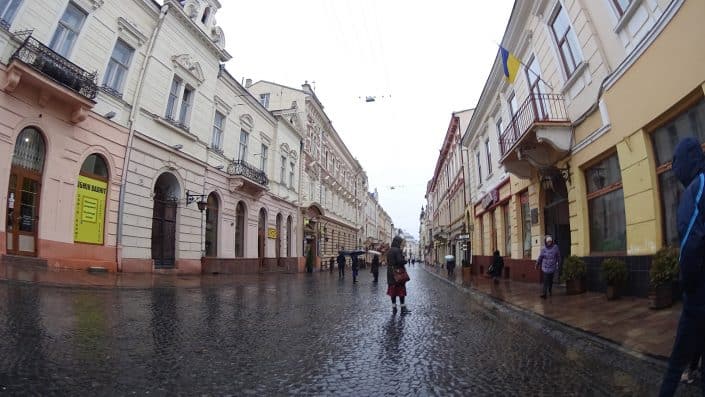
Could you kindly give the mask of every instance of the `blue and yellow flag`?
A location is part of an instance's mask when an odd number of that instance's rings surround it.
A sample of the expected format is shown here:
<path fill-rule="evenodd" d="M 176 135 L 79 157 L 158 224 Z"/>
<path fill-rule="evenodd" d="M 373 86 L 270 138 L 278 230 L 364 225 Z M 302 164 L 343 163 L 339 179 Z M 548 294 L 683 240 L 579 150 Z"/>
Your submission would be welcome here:
<path fill-rule="evenodd" d="M 500 49 L 500 55 L 501 53 L 503 71 L 506 78 L 509 83 L 513 83 L 517 75 L 519 68 L 521 64 L 520 60 L 503 47 L 499 45 Z"/>

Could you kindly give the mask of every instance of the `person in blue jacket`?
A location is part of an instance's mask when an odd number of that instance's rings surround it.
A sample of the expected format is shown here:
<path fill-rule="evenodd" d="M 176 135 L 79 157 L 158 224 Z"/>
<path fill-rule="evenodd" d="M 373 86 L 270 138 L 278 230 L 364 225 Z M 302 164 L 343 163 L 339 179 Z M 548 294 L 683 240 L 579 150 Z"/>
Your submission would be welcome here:
<path fill-rule="evenodd" d="M 675 392 L 683 372 L 696 353 L 702 352 L 705 341 L 705 273 L 703 266 L 705 255 L 705 187 L 705 156 L 698 141 L 693 138 L 686 138 L 677 145 L 673 159 L 672 170 L 685 189 L 681 196 L 676 216 L 677 227 L 680 239 L 680 254 L 679 258 L 680 280 L 683 290 L 683 305 L 673 348 L 666 373 L 661 386 L 659 396 L 672 396 Z M 705 369 L 701 377 L 701 391 L 705 396 Z"/>

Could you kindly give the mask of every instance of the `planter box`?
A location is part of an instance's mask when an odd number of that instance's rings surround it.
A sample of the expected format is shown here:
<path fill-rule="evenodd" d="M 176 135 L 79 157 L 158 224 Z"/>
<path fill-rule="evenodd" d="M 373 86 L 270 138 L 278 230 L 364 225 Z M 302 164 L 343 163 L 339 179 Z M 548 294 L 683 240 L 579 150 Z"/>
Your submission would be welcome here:
<path fill-rule="evenodd" d="M 651 296 L 651 304 L 650 308 L 655 309 L 660 309 L 667 308 L 671 306 L 673 302 L 672 293 L 673 295 L 671 284 L 665 284 L 667 285 L 662 285 L 655 288 Z"/>
<path fill-rule="evenodd" d="M 584 293 L 586 290 L 586 284 L 584 278 L 576 279 L 566 281 L 566 293 L 569 295 L 574 295 Z"/>
<path fill-rule="evenodd" d="M 462 281 L 463 285 L 470 285 L 472 276 L 472 268 L 468 267 L 462 267 Z"/>

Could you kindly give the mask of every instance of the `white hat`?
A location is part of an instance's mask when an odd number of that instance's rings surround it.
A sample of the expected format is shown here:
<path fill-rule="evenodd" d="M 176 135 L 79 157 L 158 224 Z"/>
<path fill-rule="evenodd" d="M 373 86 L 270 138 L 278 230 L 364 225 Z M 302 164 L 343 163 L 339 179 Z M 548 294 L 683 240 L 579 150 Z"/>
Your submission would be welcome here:
<path fill-rule="evenodd" d="M 552 242 L 553 240 L 552 236 L 551 235 L 547 235 L 545 239 L 546 242 Z"/>

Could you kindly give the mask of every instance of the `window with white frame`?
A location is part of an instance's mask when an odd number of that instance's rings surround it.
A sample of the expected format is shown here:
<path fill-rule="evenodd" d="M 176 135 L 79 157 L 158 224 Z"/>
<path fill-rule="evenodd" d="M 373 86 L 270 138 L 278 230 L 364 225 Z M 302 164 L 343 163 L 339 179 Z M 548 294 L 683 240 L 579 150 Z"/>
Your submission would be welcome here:
<path fill-rule="evenodd" d="M 241 130 L 238 153 L 238 160 L 243 161 L 246 159 L 248 146 L 249 134 L 246 130 Z"/>
<path fill-rule="evenodd" d="M 295 167 L 295 163 L 293 162 L 290 163 L 289 178 L 289 188 L 293 189 L 294 183 Z"/>
<path fill-rule="evenodd" d="M 268 158 L 268 148 L 265 144 L 261 144 L 260 165 L 260 169 L 263 171 L 267 170 L 266 169 L 267 162 Z"/>
<path fill-rule="evenodd" d="M 0 25 L 1 25 L 7 28 L 11 25 L 18 9 L 21 4 L 22 0 L 0 0 Z"/>
<path fill-rule="evenodd" d="M 478 185 L 482 185 L 482 172 L 481 159 L 481 155 L 479 149 L 477 149 L 475 155 L 478 174 Z"/>
<path fill-rule="evenodd" d="M 181 80 L 175 76 L 172 81 L 165 116 L 168 119 L 174 120 L 175 118 L 176 105 L 178 101 L 181 84 Z"/>
<path fill-rule="evenodd" d="M 270 93 L 262 93 L 264 94 L 260 94 L 260 102 L 265 108 L 269 108 Z"/>
<path fill-rule="evenodd" d="M 75 43 L 86 18 L 87 14 L 72 2 L 69 3 L 58 24 L 50 43 L 49 47 L 61 55 L 68 58 L 69 55 Z"/>
<path fill-rule="evenodd" d="M 286 162 L 286 158 L 285 156 L 281 156 L 280 175 L 280 182 L 283 186 L 285 184 L 285 180 Z"/>
<path fill-rule="evenodd" d="M 489 139 L 485 139 L 485 148 L 487 163 L 488 175 L 492 173 L 492 158 L 490 148 L 490 143 Z"/>
<path fill-rule="evenodd" d="M 225 121 L 225 117 L 221 112 L 216 111 L 214 116 L 213 133 L 212 142 L 211 147 L 214 149 L 219 151 L 222 150 L 223 138 L 223 134 Z"/>
<path fill-rule="evenodd" d="M 612 2 L 616 10 L 620 17 L 625 14 L 625 13 L 629 6 L 633 1 L 634 0 L 612 0 Z"/>
<path fill-rule="evenodd" d="M 103 86 L 116 93 L 122 93 L 124 83 L 134 51 L 134 49 L 123 41 L 119 39 L 116 42 L 104 76 Z"/>
<path fill-rule="evenodd" d="M 572 76 L 578 66 L 582 61 L 579 45 L 575 32 L 572 28 L 568 15 L 563 6 L 559 5 L 550 24 L 553 35 L 559 50 L 560 55 L 565 72 L 568 77 Z"/>
<path fill-rule="evenodd" d="M 182 125 L 186 126 L 190 118 L 192 105 L 194 94 L 194 90 L 189 86 L 185 84 L 181 101 L 181 107 L 179 115 L 179 121 Z"/>

